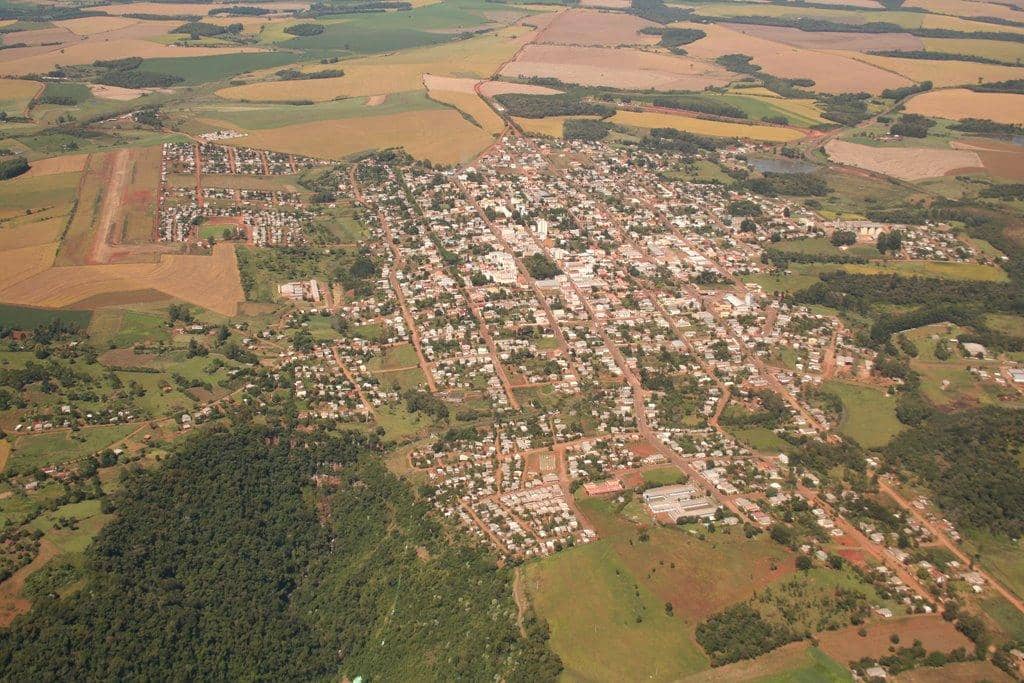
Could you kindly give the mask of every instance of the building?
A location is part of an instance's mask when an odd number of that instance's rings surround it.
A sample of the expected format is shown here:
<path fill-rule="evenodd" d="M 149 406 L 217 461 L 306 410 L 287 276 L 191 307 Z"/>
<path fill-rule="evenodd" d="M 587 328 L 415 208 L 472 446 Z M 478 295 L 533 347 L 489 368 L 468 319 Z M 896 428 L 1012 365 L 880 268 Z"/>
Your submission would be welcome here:
<path fill-rule="evenodd" d="M 664 515 L 673 521 L 683 517 L 712 518 L 719 507 L 714 498 L 704 495 L 702 491 L 692 484 L 679 484 L 649 489 L 643 493 L 644 502 L 648 507 L 653 516 Z"/>

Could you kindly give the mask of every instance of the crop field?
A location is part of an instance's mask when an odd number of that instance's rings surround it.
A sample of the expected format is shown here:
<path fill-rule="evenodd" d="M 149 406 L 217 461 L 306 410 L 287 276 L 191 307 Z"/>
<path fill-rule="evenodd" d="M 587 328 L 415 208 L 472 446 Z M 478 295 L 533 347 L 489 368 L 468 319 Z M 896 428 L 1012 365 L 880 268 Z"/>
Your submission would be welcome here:
<path fill-rule="evenodd" d="M 90 36 L 101 33 L 105 33 L 130 27 L 140 23 L 140 20 L 125 17 L 107 16 L 93 16 L 52 22 L 57 26 L 64 28 L 80 36 Z"/>
<path fill-rule="evenodd" d="M 6 112 L 10 116 L 23 116 L 27 111 L 29 103 L 34 97 L 42 91 L 43 85 L 36 81 L 12 79 L 0 79 L 0 111 Z"/>
<path fill-rule="evenodd" d="M 764 96 L 756 94 L 748 94 L 740 90 L 735 90 L 735 94 L 709 95 L 709 99 L 733 105 L 743 110 L 753 120 L 782 116 L 789 120 L 791 125 L 808 128 L 826 122 L 821 116 L 821 112 L 816 102 L 810 99 L 796 99 L 782 98 L 774 95 Z"/>
<path fill-rule="evenodd" d="M 79 177 L 79 173 L 67 173 L 55 175 L 37 176 L 27 173 L 21 176 L 0 183 L 0 222 L 23 217 L 29 208 L 34 212 L 47 208 L 70 204 L 74 199 Z"/>
<path fill-rule="evenodd" d="M 264 69 L 280 67 L 296 60 L 296 55 L 288 53 L 274 52 L 250 52 L 201 57 L 160 58 L 146 59 L 139 68 L 148 71 L 180 77 L 184 79 L 181 85 L 195 85 L 222 80 L 244 73 Z"/>
<path fill-rule="evenodd" d="M 442 108 L 429 98 L 420 90 L 390 94 L 383 102 L 371 106 L 369 97 L 353 97 L 303 106 L 274 104 L 215 103 L 206 108 L 197 109 L 197 114 L 204 118 L 231 128 L 254 130 L 337 119 L 372 117 Z"/>
<path fill-rule="evenodd" d="M 652 22 L 634 16 L 611 13 L 588 9 L 571 9 L 557 15 L 547 26 L 538 42 L 543 43 L 572 45 L 612 47 L 623 45 L 642 45 L 655 44 L 660 40 L 659 36 L 639 33 L 641 29 L 657 25 Z"/>
<path fill-rule="evenodd" d="M 451 109 L 441 109 L 355 119 L 342 119 L 287 126 L 271 130 L 256 131 L 243 138 L 237 138 L 237 143 L 244 146 L 332 159 L 342 159 L 349 155 L 366 150 L 402 147 L 415 157 L 446 164 L 460 162 L 470 158 L 491 143 L 491 136 L 466 120 L 457 112 Z"/>
<path fill-rule="evenodd" d="M 995 2 L 956 0 L 908 0 L 906 7 L 920 8 L 936 14 L 947 14 L 960 17 L 994 17 L 1011 21 L 1024 22 L 1024 12 L 1017 10 L 1010 6 Z"/>
<path fill-rule="evenodd" d="M 484 131 L 493 135 L 500 134 L 505 128 L 505 121 L 493 111 L 479 96 L 472 92 L 468 93 L 443 90 L 430 90 L 429 94 L 430 98 L 442 103 L 450 105 L 456 108 L 461 112 L 471 117 L 476 124 Z"/>
<path fill-rule="evenodd" d="M 959 149 L 950 150 L 905 147 L 897 148 L 886 148 L 861 145 L 839 140 L 832 140 L 827 143 L 825 149 L 831 159 L 838 163 L 857 167 L 909 181 L 918 180 L 946 175 L 955 171 L 962 172 L 967 169 L 983 169 L 982 160 L 976 152 Z"/>
<path fill-rule="evenodd" d="M 859 53 L 851 52 L 847 53 L 829 52 L 805 49 L 767 40 L 747 33 L 749 26 L 737 26 L 730 28 L 720 25 L 710 25 L 701 29 L 707 32 L 707 37 L 687 45 L 688 54 L 706 59 L 713 59 L 723 55 L 737 53 L 750 55 L 755 63 L 765 72 L 778 77 L 791 78 L 808 78 L 814 81 L 813 90 L 832 93 L 862 91 L 878 95 L 883 89 L 907 86 L 911 81 L 905 77 L 870 64 L 857 61 Z"/>
<path fill-rule="evenodd" d="M 12 326 L 16 329 L 31 329 L 41 324 L 46 324 L 53 320 L 58 319 L 67 323 L 73 323 L 84 329 L 91 324 L 92 312 L 81 310 L 52 310 L 4 305 L 0 303 L 0 319 L 6 325 Z"/>
<path fill-rule="evenodd" d="M 854 439 L 865 448 L 874 448 L 886 445 L 902 428 L 902 424 L 897 420 L 895 412 L 895 398 L 876 388 L 844 382 L 834 381 L 823 384 L 823 389 L 838 396 L 843 404 L 843 414 L 838 428 L 840 432 Z"/>
<path fill-rule="evenodd" d="M 520 52 L 516 60 L 505 66 L 501 72 L 502 76 L 523 78 L 538 77 L 552 77 L 564 82 L 593 86 L 601 85 L 618 88 L 667 90 L 702 90 L 708 86 L 724 86 L 735 78 L 722 67 L 686 57 L 650 52 L 632 48 L 577 47 L 558 45 L 529 45 Z"/>
<path fill-rule="evenodd" d="M 613 123 L 625 126 L 644 128 L 656 128 L 663 127 L 705 135 L 721 137 L 741 137 L 774 142 L 789 142 L 805 137 L 800 131 L 778 126 L 764 126 L 717 121 L 679 115 L 656 112 L 641 112 L 619 111 L 609 120 Z"/>
<path fill-rule="evenodd" d="M 1006 124 L 1024 124 L 1024 95 L 1005 93 L 987 93 L 975 92 L 965 89 L 948 89 L 924 93 L 909 100 L 906 105 L 906 110 L 911 113 L 948 119 L 984 118 Z"/>
<path fill-rule="evenodd" d="M 874 34 L 850 32 L 823 32 L 805 31 L 790 27 L 737 24 L 730 24 L 729 29 L 754 37 L 799 48 L 823 50 L 829 50 L 841 45 L 843 50 L 861 52 L 888 50 L 924 50 L 922 39 L 907 33 L 880 33 Z"/>
<path fill-rule="evenodd" d="M 244 300 L 234 250 L 230 244 L 217 244 L 210 256 L 163 254 L 158 263 L 112 264 L 58 267 L 51 267 L 14 282 L 6 282 L 0 293 L 0 301 L 22 305 L 61 308 L 74 306 L 79 302 L 92 307 L 152 300 L 152 291 L 203 307 L 224 315 L 235 315 L 238 302 Z"/>
<path fill-rule="evenodd" d="M 941 87 L 972 84 L 981 81 L 998 81 L 1024 78 L 1024 67 L 1004 66 L 961 61 L 945 61 L 901 58 L 872 55 L 857 55 L 856 59 L 917 82 L 931 80 L 936 87 Z"/>
<path fill-rule="evenodd" d="M 1003 61 L 1012 62 L 1021 59 L 1022 47 L 1020 43 L 1006 41 L 963 38 L 922 38 L 925 50 L 975 56 Z"/>
<path fill-rule="evenodd" d="M 986 170 L 990 175 L 1011 180 L 1024 180 L 1024 150 L 1021 146 L 993 139 L 979 138 L 970 138 L 952 142 L 951 146 L 956 149 L 973 151 L 980 157 Z"/>
<path fill-rule="evenodd" d="M 242 47 L 209 48 L 203 47 L 174 47 L 139 38 L 129 38 L 105 40 L 100 35 L 96 39 L 60 47 L 55 47 L 49 52 L 5 60 L 0 52 L 0 75 L 17 75 L 33 73 L 44 73 L 53 69 L 59 64 L 67 65 L 90 64 L 94 61 L 116 59 L 129 55 L 147 58 L 170 57 L 192 57 L 225 54 L 237 52 L 257 52 L 258 48 Z"/>
<path fill-rule="evenodd" d="M 220 90 L 216 93 L 225 99 L 274 102 L 305 100 L 323 102 L 340 97 L 353 97 L 421 90 L 423 74 L 487 78 L 504 62 L 513 56 L 533 32 L 524 27 L 514 27 L 491 34 L 457 42 L 377 56 L 346 60 L 343 65 L 345 73 L 344 77 L 309 80 L 263 82 L 231 87 Z"/>

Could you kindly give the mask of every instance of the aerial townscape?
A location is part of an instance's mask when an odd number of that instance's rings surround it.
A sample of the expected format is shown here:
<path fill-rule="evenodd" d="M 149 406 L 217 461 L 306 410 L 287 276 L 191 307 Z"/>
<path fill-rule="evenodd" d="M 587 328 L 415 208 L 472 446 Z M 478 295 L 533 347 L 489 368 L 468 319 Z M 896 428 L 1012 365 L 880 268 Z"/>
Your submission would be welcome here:
<path fill-rule="evenodd" d="M 220 0 L 0 0 L 0 681 L 151 680 L 873 682 L 1024 681 L 1024 7 L 1013 0 Z"/>

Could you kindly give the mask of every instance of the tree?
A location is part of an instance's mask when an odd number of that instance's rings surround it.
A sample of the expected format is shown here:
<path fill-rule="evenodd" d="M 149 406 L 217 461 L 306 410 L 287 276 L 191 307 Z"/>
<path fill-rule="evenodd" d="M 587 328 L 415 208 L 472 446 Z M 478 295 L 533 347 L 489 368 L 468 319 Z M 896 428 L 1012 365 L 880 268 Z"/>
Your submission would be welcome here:
<path fill-rule="evenodd" d="M 809 570 L 812 566 L 812 562 L 810 558 L 806 555 L 799 555 L 796 560 L 796 567 L 798 570 L 805 571 Z"/>

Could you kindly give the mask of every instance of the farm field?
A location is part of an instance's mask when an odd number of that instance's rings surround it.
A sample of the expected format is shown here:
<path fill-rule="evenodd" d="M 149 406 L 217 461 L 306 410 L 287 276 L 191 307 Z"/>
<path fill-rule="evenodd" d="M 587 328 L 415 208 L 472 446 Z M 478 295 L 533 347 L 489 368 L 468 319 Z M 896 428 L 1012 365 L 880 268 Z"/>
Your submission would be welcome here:
<path fill-rule="evenodd" d="M 115 426 L 89 427 L 76 434 L 66 430 L 40 435 L 28 435 L 17 437 L 13 444 L 13 451 L 8 461 L 8 467 L 18 471 L 26 471 L 87 456 L 105 447 L 109 444 L 129 434 L 136 427 L 119 425 Z"/>
<path fill-rule="evenodd" d="M 468 93 L 445 90 L 429 90 L 429 97 L 434 100 L 455 107 L 463 113 L 471 117 L 476 124 L 483 130 L 492 135 L 499 134 L 505 127 L 505 121 L 493 111 L 488 104 L 473 92 Z"/>
<path fill-rule="evenodd" d="M 439 104 L 430 100 L 422 90 L 389 93 L 383 102 L 371 105 L 369 97 L 354 97 L 304 106 L 277 104 L 214 103 L 196 111 L 199 116 L 226 128 L 237 128 L 243 130 L 258 130 L 298 124 L 351 118 L 374 117 L 440 108 Z"/>
<path fill-rule="evenodd" d="M 33 98 L 42 92 L 43 86 L 36 81 L 11 79 L 0 79 L 0 110 L 12 116 L 26 113 L 30 102 Z"/>
<path fill-rule="evenodd" d="M 153 291 L 166 298 L 177 298 L 225 315 L 235 315 L 237 304 L 244 299 L 233 248 L 226 244 L 217 244 L 210 256 L 164 254 L 157 263 L 114 264 L 51 267 L 7 284 L 0 291 L 0 302 L 47 307 L 93 307 L 153 300 Z"/>
<path fill-rule="evenodd" d="M 915 96 L 907 102 L 907 112 L 949 119 L 986 118 L 1002 123 L 1013 124 L 1024 124 L 1024 95 L 1003 93 L 983 93 L 962 89 L 947 89 L 934 91 Z"/>
<path fill-rule="evenodd" d="M 635 17 L 587 9 L 571 9 L 560 13 L 547 24 L 542 36 L 537 42 L 542 43 L 582 46 L 595 46 L 608 47 L 656 44 L 659 36 L 640 33 L 641 29 L 655 26 L 654 22 Z"/>
<path fill-rule="evenodd" d="M 344 61 L 344 77 L 312 80 L 265 82 L 229 87 L 216 92 L 220 97 L 231 100 L 274 101 L 310 100 L 316 102 L 323 102 L 344 96 L 352 97 L 421 90 L 423 74 L 488 77 L 505 61 L 512 57 L 531 36 L 531 30 L 525 27 L 513 27 L 499 32 L 463 41 Z"/>
<path fill-rule="evenodd" d="M 558 116 L 540 118 L 531 118 L 513 117 L 513 121 L 525 132 L 559 138 L 563 137 L 564 125 L 566 120 L 575 119 L 593 119 L 596 117 L 580 117 Z"/>
<path fill-rule="evenodd" d="M 516 58 L 501 70 L 502 76 L 527 79 L 533 77 L 554 78 L 564 82 L 582 85 L 655 90 L 701 90 L 708 86 L 724 86 L 734 79 L 723 67 L 689 58 L 649 52 L 633 48 L 582 47 L 531 44 L 525 47 Z"/>
<path fill-rule="evenodd" d="M 758 140 L 777 142 L 790 142 L 804 138 L 803 133 L 793 129 L 777 126 L 763 126 L 717 121 L 686 116 L 656 112 L 636 112 L 620 110 L 609 120 L 613 123 L 626 126 L 642 128 L 669 128 L 704 135 L 720 137 L 745 137 Z"/>
<path fill-rule="evenodd" d="M 832 160 L 839 163 L 854 166 L 901 179 L 911 181 L 941 176 L 955 172 L 963 172 L 969 169 L 983 169 L 983 164 L 978 154 L 968 150 L 915 148 L 886 148 L 866 146 L 839 140 L 830 140 L 825 149 Z"/>
<path fill-rule="evenodd" d="M 285 126 L 276 129 L 255 131 L 242 138 L 237 138 L 238 144 L 263 149 L 336 159 L 342 159 L 357 152 L 395 147 L 402 147 L 415 157 L 428 159 L 438 163 L 456 163 L 470 158 L 490 143 L 492 136 L 465 120 L 456 110 L 442 109 L 371 117 L 364 119 L 341 119 Z"/>

